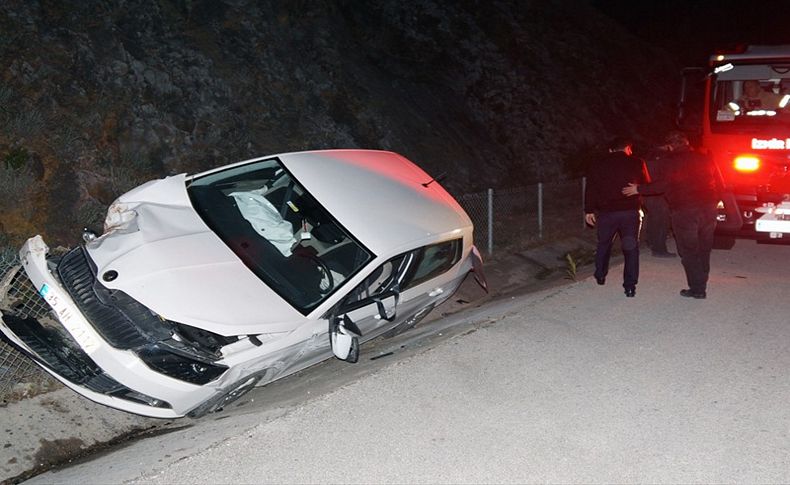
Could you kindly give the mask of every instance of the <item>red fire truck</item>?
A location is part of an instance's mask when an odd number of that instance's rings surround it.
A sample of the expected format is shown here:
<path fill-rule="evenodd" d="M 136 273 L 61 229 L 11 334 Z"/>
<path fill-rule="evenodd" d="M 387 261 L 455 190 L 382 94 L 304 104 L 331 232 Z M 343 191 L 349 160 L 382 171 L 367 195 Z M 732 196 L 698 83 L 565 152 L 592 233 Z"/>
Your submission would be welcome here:
<path fill-rule="evenodd" d="M 681 128 L 692 131 L 698 148 L 712 157 L 717 163 L 729 192 L 733 195 L 729 209 L 720 211 L 717 235 L 720 240 L 732 240 L 736 237 L 765 238 L 790 237 L 782 232 L 765 232 L 755 223 L 765 212 L 764 206 L 790 200 L 790 45 L 759 46 L 753 45 L 715 53 L 710 59 L 708 69 L 685 69 L 677 122 Z"/>

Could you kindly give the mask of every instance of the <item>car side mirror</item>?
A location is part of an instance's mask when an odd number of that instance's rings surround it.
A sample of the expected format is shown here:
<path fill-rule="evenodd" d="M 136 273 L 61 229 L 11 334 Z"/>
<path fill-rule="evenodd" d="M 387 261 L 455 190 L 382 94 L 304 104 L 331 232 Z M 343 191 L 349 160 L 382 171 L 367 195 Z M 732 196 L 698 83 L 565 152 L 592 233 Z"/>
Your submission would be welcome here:
<path fill-rule="evenodd" d="M 359 356 L 359 339 L 362 335 L 360 330 L 347 314 L 340 317 L 335 317 L 330 320 L 329 336 L 331 349 L 336 358 L 351 363 L 357 363 Z"/>

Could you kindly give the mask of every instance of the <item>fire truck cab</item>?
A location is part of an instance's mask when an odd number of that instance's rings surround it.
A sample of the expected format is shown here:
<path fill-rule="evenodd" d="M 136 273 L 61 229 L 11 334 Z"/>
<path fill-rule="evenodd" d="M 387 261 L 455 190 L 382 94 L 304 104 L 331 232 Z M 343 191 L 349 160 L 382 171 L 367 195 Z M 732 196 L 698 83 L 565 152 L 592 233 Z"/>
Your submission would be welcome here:
<path fill-rule="evenodd" d="M 756 222 L 765 212 L 764 207 L 790 200 L 790 45 L 757 46 L 753 45 L 716 53 L 710 57 L 708 69 L 685 69 L 678 114 L 678 124 L 682 129 L 693 132 L 698 149 L 712 157 L 718 166 L 728 190 L 732 192 L 737 209 L 726 210 L 721 206 L 717 231 L 718 237 L 790 238 L 790 220 L 786 231 L 765 231 Z"/>

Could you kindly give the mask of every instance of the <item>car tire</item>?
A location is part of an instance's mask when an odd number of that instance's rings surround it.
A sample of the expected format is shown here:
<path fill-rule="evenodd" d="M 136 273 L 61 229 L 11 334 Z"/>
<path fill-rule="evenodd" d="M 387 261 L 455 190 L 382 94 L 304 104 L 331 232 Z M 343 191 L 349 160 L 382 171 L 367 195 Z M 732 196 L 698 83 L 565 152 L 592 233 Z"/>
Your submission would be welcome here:
<path fill-rule="evenodd" d="M 436 303 L 432 303 L 427 306 L 419 310 L 396 326 L 382 335 L 385 338 L 391 338 L 413 328 L 418 324 L 432 311 Z"/>
<path fill-rule="evenodd" d="M 227 387 L 225 391 L 212 398 L 190 411 L 187 416 L 191 418 L 199 418 L 212 413 L 220 412 L 230 404 L 234 402 L 253 389 L 268 371 L 264 370 L 254 374 L 247 376 L 231 385 Z"/>

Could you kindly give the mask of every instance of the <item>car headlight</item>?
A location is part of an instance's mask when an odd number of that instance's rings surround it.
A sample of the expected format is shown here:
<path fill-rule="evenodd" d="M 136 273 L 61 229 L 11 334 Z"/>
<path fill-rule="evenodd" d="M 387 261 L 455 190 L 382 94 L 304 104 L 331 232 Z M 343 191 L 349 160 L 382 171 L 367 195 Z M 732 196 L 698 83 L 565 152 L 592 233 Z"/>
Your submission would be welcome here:
<path fill-rule="evenodd" d="M 104 234 L 117 231 L 126 232 L 132 232 L 138 230 L 136 221 L 137 213 L 133 208 L 126 204 L 115 201 L 109 206 L 104 223 Z"/>
<path fill-rule="evenodd" d="M 173 349 L 161 344 L 151 344 L 134 351 L 147 366 L 154 370 L 170 377 L 194 384 L 203 385 L 217 378 L 227 370 L 227 366 L 201 361 L 185 355 L 178 353 Z"/>

